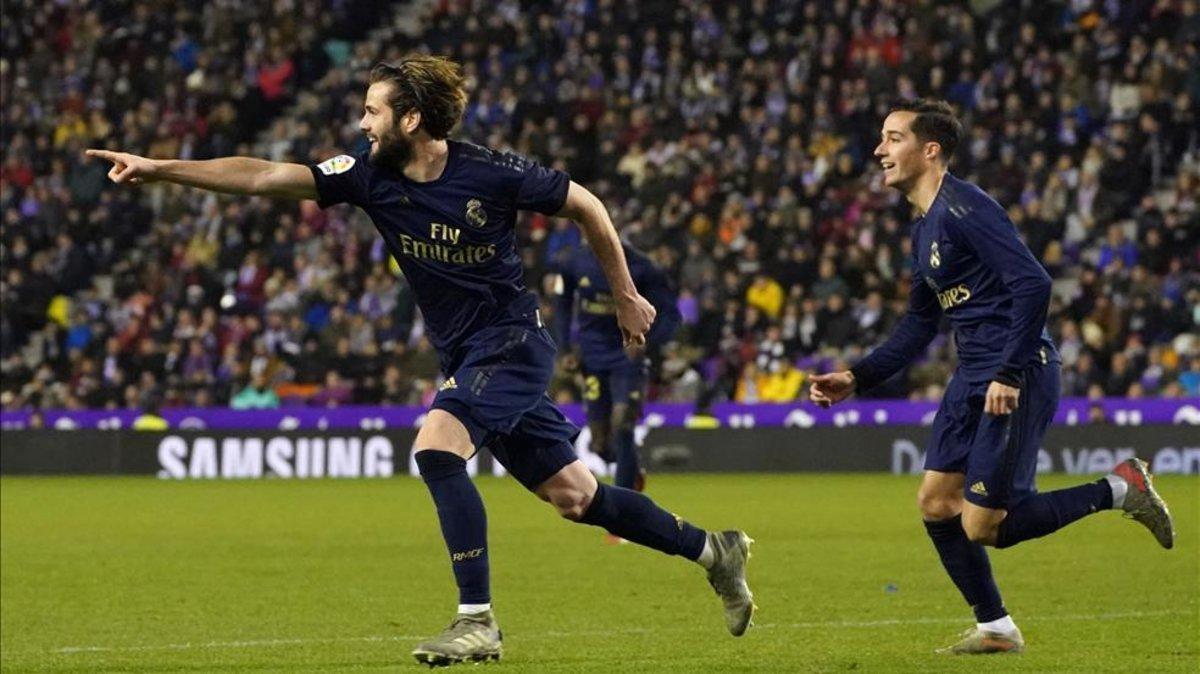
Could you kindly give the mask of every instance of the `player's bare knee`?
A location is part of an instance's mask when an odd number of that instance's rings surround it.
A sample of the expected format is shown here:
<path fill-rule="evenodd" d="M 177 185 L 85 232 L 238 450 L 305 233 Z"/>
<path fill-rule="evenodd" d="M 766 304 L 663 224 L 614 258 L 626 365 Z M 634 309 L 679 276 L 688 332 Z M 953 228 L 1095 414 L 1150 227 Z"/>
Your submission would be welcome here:
<path fill-rule="evenodd" d="M 604 456 L 607 455 L 610 443 L 610 438 L 608 434 L 604 432 L 600 433 L 593 433 L 592 438 L 592 445 L 596 448 L 594 453 Z"/>
<path fill-rule="evenodd" d="M 572 487 L 557 489 L 548 494 L 550 500 L 561 517 L 572 521 L 577 521 L 583 518 L 591 502 L 591 496 L 584 490 Z"/>
<path fill-rule="evenodd" d="M 590 445 L 593 448 L 592 452 L 603 457 L 607 454 L 610 440 L 608 423 L 589 423 L 589 429 L 591 438 Z"/>
<path fill-rule="evenodd" d="M 623 406 L 615 415 L 615 426 L 622 431 L 626 432 L 634 430 L 640 417 L 640 407 L 634 406 Z"/>
<path fill-rule="evenodd" d="M 962 501 L 961 496 L 922 489 L 917 493 L 917 504 L 924 521 L 939 521 L 953 518 L 960 514 L 962 509 Z"/>
<path fill-rule="evenodd" d="M 552 504 L 560 515 L 567 519 L 576 521 L 582 519 L 590 506 L 593 497 L 597 489 L 597 483 L 594 476 L 580 461 L 576 460 L 539 485 L 535 491 L 539 497 Z"/>
<path fill-rule="evenodd" d="M 427 451 L 436 450 L 449 452 L 459 456 L 465 460 L 473 456 L 475 452 L 475 448 L 468 431 L 459 419 L 442 409 L 433 409 L 428 414 L 418 433 L 415 444 L 419 451 Z"/>
<path fill-rule="evenodd" d="M 964 520 L 963 524 L 963 528 L 966 535 L 971 542 L 986 545 L 995 545 L 998 526 L 989 522 L 981 522 L 969 520 Z"/>

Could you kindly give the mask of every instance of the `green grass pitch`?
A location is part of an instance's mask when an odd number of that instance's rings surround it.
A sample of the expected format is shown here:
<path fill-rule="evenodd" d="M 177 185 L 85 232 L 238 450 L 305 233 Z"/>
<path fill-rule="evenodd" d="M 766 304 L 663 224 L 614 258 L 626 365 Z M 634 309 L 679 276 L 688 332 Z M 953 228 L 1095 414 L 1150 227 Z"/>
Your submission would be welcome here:
<path fill-rule="evenodd" d="M 1179 542 L 1173 551 L 1159 549 L 1147 531 L 1113 513 L 1099 513 L 1051 537 L 991 554 L 1006 601 L 1030 647 L 1025 655 L 959 659 L 932 654 L 970 624 L 972 618 L 938 563 L 914 509 L 916 478 L 875 475 L 651 476 L 650 492 L 662 505 L 705 527 L 743 527 L 757 540 L 749 576 L 759 607 L 755 627 L 741 640 L 727 636 L 717 601 L 697 566 L 634 546 L 605 546 L 599 529 L 565 523 L 510 479 L 482 478 L 479 483 L 489 510 L 494 600 L 505 636 L 505 659 L 493 667 L 506 672 L 579 671 L 701 672 L 776 671 L 1190 671 L 1200 670 L 1200 478 L 1162 478 L 1157 483 L 1176 516 Z M 409 653 L 416 640 L 443 628 L 457 600 L 427 490 L 416 478 L 379 481 L 166 482 L 147 478 L 6 478 L 0 481 L 0 634 L 0 665 L 5 672 L 330 671 L 415 669 Z M 1041 479 L 1042 489 L 1062 487 L 1080 480 L 1056 475 Z"/>

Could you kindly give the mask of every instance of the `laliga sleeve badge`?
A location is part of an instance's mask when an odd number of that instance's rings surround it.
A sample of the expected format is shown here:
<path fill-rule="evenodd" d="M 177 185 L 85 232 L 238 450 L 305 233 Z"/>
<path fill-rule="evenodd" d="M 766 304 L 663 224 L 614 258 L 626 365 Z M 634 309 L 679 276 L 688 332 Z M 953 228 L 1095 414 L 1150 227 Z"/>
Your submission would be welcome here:
<path fill-rule="evenodd" d="M 338 155 L 317 165 L 318 169 L 325 175 L 334 175 L 343 173 L 352 168 L 356 161 L 353 157 L 346 155 Z"/>

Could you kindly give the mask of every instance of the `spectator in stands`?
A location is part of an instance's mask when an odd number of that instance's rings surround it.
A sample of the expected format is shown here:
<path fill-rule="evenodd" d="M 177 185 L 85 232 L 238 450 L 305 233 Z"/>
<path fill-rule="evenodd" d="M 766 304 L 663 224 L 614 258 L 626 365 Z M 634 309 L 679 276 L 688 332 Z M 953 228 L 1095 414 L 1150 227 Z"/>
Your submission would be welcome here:
<path fill-rule="evenodd" d="M 1192 397 L 1200 396 L 1200 358 L 1192 358 L 1188 369 L 1179 375 L 1178 382 L 1185 396 Z"/>
<path fill-rule="evenodd" d="M 231 399 L 230 408 L 239 410 L 252 409 L 274 409 L 280 407 L 280 401 L 279 397 L 269 383 L 265 374 L 260 372 L 254 375 L 251 382 Z"/>
<path fill-rule="evenodd" d="M 144 431 L 164 431 L 169 429 L 169 423 L 160 415 L 160 402 L 156 392 L 150 391 L 143 395 L 141 414 L 136 417 L 132 423 L 133 430 Z"/>

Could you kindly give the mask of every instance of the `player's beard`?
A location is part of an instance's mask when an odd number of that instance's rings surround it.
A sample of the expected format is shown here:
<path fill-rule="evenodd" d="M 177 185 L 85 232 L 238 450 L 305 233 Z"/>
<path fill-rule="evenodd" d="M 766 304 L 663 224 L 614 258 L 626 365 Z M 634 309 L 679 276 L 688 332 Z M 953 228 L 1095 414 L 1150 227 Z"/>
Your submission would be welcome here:
<path fill-rule="evenodd" d="M 375 149 L 369 155 L 370 162 L 374 165 L 387 167 L 397 170 L 402 170 L 413 156 L 413 139 L 397 127 L 391 129 L 378 137 Z"/>

